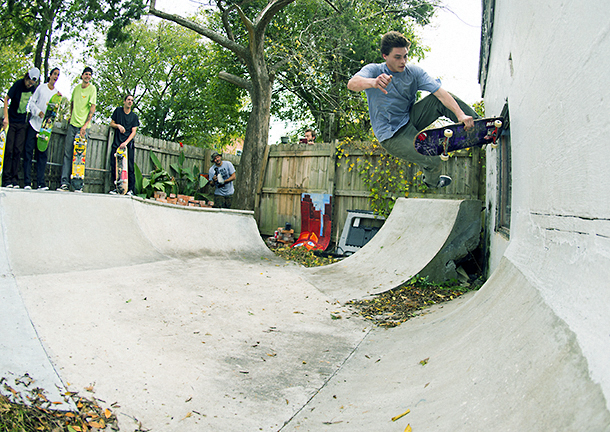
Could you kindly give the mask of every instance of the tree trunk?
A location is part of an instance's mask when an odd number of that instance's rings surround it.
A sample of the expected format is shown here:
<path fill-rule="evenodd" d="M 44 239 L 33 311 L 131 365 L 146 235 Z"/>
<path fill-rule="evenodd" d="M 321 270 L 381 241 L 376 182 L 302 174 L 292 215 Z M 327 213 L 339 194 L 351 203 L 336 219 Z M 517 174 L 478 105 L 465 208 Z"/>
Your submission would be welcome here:
<path fill-rule="evenodd" d="M 248 121 L 244 141 L 243 151 L 240 162 L 239 170 L 236 174 L 236 187 L 234 203 L 239 209 L 254 210 L 255 201 L 261 171 L 260 170 L 263 165 L 263 158 L 268 141 L 270 121 L 270 112 L 273 78 L 269 74 L 262 54 L 247 62 L 251 77 L 251 86 L 250 93 L 252 108 Z"/>

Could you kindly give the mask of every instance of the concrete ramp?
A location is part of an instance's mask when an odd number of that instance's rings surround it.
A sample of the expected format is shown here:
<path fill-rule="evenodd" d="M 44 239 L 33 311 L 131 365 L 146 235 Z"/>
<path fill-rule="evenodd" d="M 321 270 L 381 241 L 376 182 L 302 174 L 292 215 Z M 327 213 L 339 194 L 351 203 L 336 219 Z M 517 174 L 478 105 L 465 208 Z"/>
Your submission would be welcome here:
<path fill-rule="evenodd" d="M 247 256 L 253 254 L 271 254 L 258 235 L 256 225 L 250 212 L 234 211 L 162 205 L 137 198 L 51 192 L 6 191 L 0 198 L 2 217 L 6 230 L 6 241 L 13 272 L 19 275 L 39 274 L 118 267 L 161 261 L 170 257 L 207 255 L 230 256 Z"/>
<path fill-rule="evenodd" d="M 344 301 L 386 291 L 398 286 L 416 275 L 427 276 L 436 281 L 443 281 L 457 277 L 455 261 L 464 257 L 478 245 L 480 237 L 482 204 L 476 200 L 463 200 L 411 199 L 399 198 L 396 202 L 391 214 L 377 234 L 360 250 L 353 255 L 337 263 L 328 266 L 307 269 L 307 279 L 325 293 L 340 301 Z"/>
<path fill-rule="evenodd" d="M 143 427 L 158 431 L 308 431 L 404 431 L 408 423 L 414 431 L 610 431 L 610 416 L 602 385 L 607 374 L 592 378 L 592 349 L 548 303 L 536 274 L 527 274 L 509 254 L 482 289 L 392 329 L 373 328 L 335 300 L 362 296 L 398 285 L 415 274 L 452 267 L 450 263 L 463 252 L 458 246 L 478 237 L 478 201 L 399 200 L 387 223 L 370 244 L 340 264 L 312 271 L 275 258 L 259 237 L 251 212 L 196 210 L 153 204 L 132 198 L 68 193 L 2 190 L 0 194 L 0 375 L 9 377 L 27 373 L 58 402 L 65 388 L 103 400 L 118 417 L 121 431 L 133 431 L 141 420 Z M 517 247 L 519 260 L 552 259 L 555 267 L 536 265 L 548 273 L 559 273 L 563 253 L 527 255 L 534 248 Z M 392 418 L 409 410 L 409 414 L 394 422 Z"/>
<path fill-rule="evenodd" d="M 355 431 L 404 431 L 409 423 L 414 431 L 454 432 L 459 431 L 610 431 L 610 417 L 601 387 L 591 381 L 586 360 L 573 332 L 545 303 L 538 291 L 510 261 L 504 259 L 499 269 L 472 299 L 460 305 L 445 305 L 446 309 L 409 321 L 397 328 L 371 332 L 341 369 L 310 403 L 282 431 L 350 432 Z M 409 414 L 394 422 L 392 418 L 408 410 Z"/>

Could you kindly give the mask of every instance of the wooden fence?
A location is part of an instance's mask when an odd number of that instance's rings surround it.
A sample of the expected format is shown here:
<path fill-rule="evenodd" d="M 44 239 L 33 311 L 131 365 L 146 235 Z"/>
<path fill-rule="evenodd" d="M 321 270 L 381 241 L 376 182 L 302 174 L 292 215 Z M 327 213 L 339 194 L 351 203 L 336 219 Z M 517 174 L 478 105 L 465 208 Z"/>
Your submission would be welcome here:
<path fill-rule="evenodd" d="M 362 151 L 352 150 L 337 163 L 337 149 L 335 144 L 322 143 L 313 145 L 301 144 L 270 146 L 266 165 L 263 169 L 264 176 L 260 190 L 260 202 L 257 214 L 260 233 L 270 235 L 279 227 L 291 223 L 297 234 L 301 230 L 300 206 L 301 194 L 305 192 L 331 194 L 333 202 L 333 228 L 332 241 L 337 242 L 343 228 L 348 210 L 370 210 L 369 190 L 362 180 L 358 169 L 348 169 L 352 165 L 358 167 L 358 159 L 371 158 L 373 164 L 379 163 L 380 155 L 368 156 Z M 431 190 L 427 193 L 409 193 L 410 198 L 481 199 L 480 194 L 485 191 L 481 186 L 481 156 L 480 149 L 476 148 L 468 152 L 459 152 L 443 165 L 443 173 L 451 175 L 453 182 L 449 187 L 438 190 Z M 406 174 L 407 178 L 414 178 L 419 168 L 414 164 Z"/>
<path fill-rule="evenodd" d="M 369 191 L 357 169 L 349 169 L 350 165 L 358 166 L 358 160 L 367 157 L 374 163 L 379 163 L 380 156 L 366 156 L 364 152 L 351 150 L 349 156 L 341 158 L 341 163 L 337 163 L 337 148 L 335 144 L 321 143 L 312 145 L 302 144 L 268 146 L 266 152 L 267 156 L 258 190 L 256 217 L 261 235 L 271 235 L 279 227 L 291 222 L 296 234 L 300 234 L 301 218 L 300 202 L 302 193 L 322 193 L 332 195 L 333 219 L 332 241 L 336 242 L 343 228 L 348 210 L 370 210 Z M 482 175 L 480 150 L 475 148 L 468 152 L 459 153 L 444 164 L 443 172 L 451 175 L 453 182 L 449 187 L 439 190 L 433 190 L 426 194 L 410 192 L 409 198 L 425 197 L 453 199 L 480 199 L 484 191 Z M 207 173 L 211 164 L 210 157 L 212 150 L 188 146 L 143 136 L 138 134 L 135 139 L 135 161 L 144 176 L 154 168 L 149 156 L 151 151 L 157 156 L 164 168 L 170 171 L 170 164 L 179 162 L 180 151 L 185 153 L 185 167 L 197 166 L 201 172 Z M 115 163 L 110 153 L 114 130 L 107 126 L 93 125 L 91 129 L 86 161 L 85 192 L 96 193 L 106 193 L 113 188 L 110 176 L 110 163 Z M 57 123 L 54 128 L 50 143 L 49 157 L 46 175 L 49 188 L 59 188 L 63 156 L 66 125 Z M 239 156 L 223 154 L 223 159 L 231 161 L 235 165 L 237 173 L 235 188 L 239 189 Z M 407 174 L 407 178 L 414 177 L 418 169 L 415 164 Z"/>
<path fill-rule="evenodd" d="M 212 150 L 189 146 L 143 136 L 138 134 L 134 139 L 135 151 L 135 162 L 144 176 L 154 168 L 149 155 L 151 151 L 156 155 L 164 168 L 171 172 L 170 164 L 179 162 L 179 157 L 181 150 L 185 155 L 184 167 L 191 168 L 194 164 L 201 171 L 206 173 L 211 164 L 210 159 Z M 110 164 L 115 162 L 110 152 L 114 136 L 114 129 L 104 125 L 93 125 L 90 130 L 87 151 L 84 190 L 90 193 L 105 193 L 114 188 L 111 177 Z M 46 172 L 47 184 L 50 188 L 56 188 L 60 186 L 64 149 L 64 144 L 67 128 L 65 123 L 57 123 L 54 127 L 50 143 Z M 240 158 L 231 155 L 226 155 L 226 159 L 231 161 L 238 167 Z M 32 176 L 35 180 L 35 166 Z"/>

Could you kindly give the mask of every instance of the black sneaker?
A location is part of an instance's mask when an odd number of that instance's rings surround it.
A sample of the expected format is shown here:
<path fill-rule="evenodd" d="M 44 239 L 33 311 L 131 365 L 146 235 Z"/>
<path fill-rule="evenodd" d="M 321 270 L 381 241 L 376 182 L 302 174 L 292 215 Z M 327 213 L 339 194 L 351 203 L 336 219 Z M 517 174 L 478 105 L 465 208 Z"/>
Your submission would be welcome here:
<path fill-rule="evenodd" d="M 40 186 L 36 189 L 39 191 L 45 191 L 49 190 L 49 187 L 45 186 Z"/>
<path fill-rule="evenodd" d="M 117 190 L 115 189 L 108 192 L 110 193 L 108 194 L 117 195 Z"/>
<path fill-rule="evenodd" d="M 58 189 L 57 187 L 57 191 L 69 191 L 69 186 L 66 184 L 62 184 Z"/>
<path fill-rule="evenodd" d="M 451 184 L 452 180 L 450 177 L 445 175 L 441 175 L 438 182 L 436 187 L 439 188 L 447 187 L 447 186 Z"/>

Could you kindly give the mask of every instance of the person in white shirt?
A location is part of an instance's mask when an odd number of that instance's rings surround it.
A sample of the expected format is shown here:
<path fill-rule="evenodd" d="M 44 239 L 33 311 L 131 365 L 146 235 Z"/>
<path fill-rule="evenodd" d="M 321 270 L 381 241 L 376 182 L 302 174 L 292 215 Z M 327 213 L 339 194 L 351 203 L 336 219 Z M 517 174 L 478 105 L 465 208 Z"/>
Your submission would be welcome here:
<path fill-rule="evenodd" d="M 46 165 L 48 158 L 48 148 L 43 152 L 39 151 L 37 147 L 37 135 L 41 128 L 42 122 L 44 118 L 48 103 L 52 96 L 57 93 L 62 94 L 54 87 L 60 75 L 60 70 L 57 68 L 53 68 L 46 83 L 38 86 L 38 87 L 29 101 L 29 109 L 31 116 L 27 133 L 24 155 L 24 189 L 31 189 L 31 174 L 33 155 L 36 160 L 36 172 L 37 186 L 38 190 L 48 190 L 44 178 Z"/>

